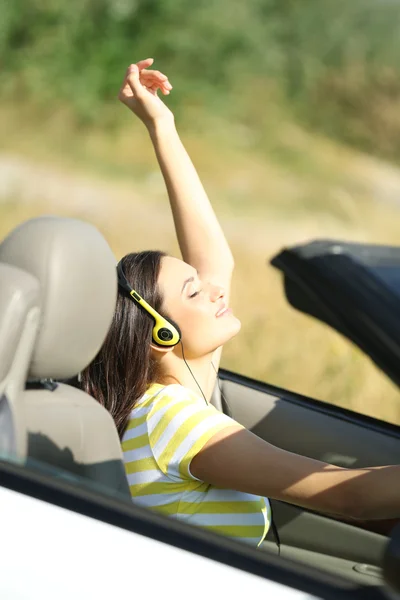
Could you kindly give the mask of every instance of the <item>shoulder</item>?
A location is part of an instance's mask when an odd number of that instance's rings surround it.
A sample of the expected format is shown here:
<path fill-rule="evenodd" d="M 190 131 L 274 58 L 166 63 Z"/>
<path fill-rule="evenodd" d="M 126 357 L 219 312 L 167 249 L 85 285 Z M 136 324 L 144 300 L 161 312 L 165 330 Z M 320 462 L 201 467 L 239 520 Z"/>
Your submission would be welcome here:
<path fill-rule="evenodd" d="M 144 394 L 135 405 L 132 414 L 145 413 L 149 415 L 162 408 L 166 409 L 176 405 L 190 405 L 199 408 L 207 408 L 205 400 L 190 389 L 178 384 L 170 384 L 166 386 L 156 383 L 150 385 Z"/>
<path fill-rule="evenodd" d="M 143 397 L 143 401 L 145 401 L 153 403 L 167 398 L 197 403 L 205 404 L 204 399 L 190 389 L 178 384 L 171 384 L 164 386 L 160 384 L 152 384 L 148 389 Z"/>

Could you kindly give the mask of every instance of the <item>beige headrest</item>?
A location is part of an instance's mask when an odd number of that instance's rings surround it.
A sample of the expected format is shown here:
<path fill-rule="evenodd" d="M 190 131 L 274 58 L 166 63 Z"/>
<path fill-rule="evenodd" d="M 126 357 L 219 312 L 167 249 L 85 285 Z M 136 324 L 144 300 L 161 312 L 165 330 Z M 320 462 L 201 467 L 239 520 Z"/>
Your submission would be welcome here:
<path fill-rule="evenodd" d="M 75 219 L 46 216 L 27 221 L 10 233 L 0 246 L 0 261 L 20 268 L 35 276 L 40 283 L 41 309 L 40 325 L 28 378 L 48 378 L 61 379 L 73 377 L 91 362 L 102 345 L 110 325 L 115 307 L 117 290 L 116 261 L 105 239 L 92 225 Z"/>

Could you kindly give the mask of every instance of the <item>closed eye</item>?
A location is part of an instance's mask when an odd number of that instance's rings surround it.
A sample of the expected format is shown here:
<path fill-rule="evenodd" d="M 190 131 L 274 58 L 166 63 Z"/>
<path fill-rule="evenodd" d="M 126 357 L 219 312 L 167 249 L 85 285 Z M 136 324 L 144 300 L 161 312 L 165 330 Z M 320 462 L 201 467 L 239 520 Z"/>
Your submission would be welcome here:
<path fill-rule="evenodd" d="M 199 294 L 201 292 L 199 291 L 195 291 L 194 293 L 189 295 L 189 298 L 193 298 Z"/>

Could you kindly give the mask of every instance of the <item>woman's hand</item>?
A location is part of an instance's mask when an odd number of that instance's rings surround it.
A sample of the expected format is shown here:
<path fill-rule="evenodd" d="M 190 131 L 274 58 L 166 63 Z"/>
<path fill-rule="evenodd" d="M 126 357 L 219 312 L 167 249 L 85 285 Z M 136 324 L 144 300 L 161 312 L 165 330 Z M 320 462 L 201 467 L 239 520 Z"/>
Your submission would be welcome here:
<path fill-rule="evenodd" d="M 173 120 L 173 115 L 169 108 L 164 104 L 157 94 L 159 89 L 165 95 L 169 94 L 172 87 L 165 75 L 155 70 L 149 70 L 147 67 L 151 66 L 154 61 L 150 58 L 129 66 L 126 73 L 124 81 L 118 96 L 119 100 L 123 103 L 138 116 L 147 127 L 153 126 L 156 122 L 166 120 Z"/>

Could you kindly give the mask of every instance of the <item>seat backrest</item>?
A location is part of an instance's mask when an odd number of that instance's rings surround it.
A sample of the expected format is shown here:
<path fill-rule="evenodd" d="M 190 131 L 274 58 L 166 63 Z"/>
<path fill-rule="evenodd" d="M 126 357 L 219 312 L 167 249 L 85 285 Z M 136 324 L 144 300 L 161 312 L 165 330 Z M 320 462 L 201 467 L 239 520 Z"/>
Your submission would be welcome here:
<path fill-rule="evenodd" d="M 40 289 L 38 280 L 32 275 L 18 268 L 5 264 L 0 264 L 0 457 L 24 459 L 27 451 L 27 433 L 24 415 L 18 400 L 24 387 L 38 329 L 40 311 L 39 306 Z"/>
<path fill-rule="evenodd" d="M 40 325 L 30 363 L 27 388 L 20 396 L 28 431 L 28 457 L 91 479 L 104 486 L 116 489 L 130 497 L 123 464 L 121 447 L 117 431 L 110 414 L 95 400 L 80 390 L 64 384 L 52 384 L 52 380 L 73 378 L 93 360 L 106 337 L 114 313 L 117 291 L 115 259 L 107 243 L 100 233 L 90 224 L 74 219 L 51 217 L 41 217 L 26 222 L 14 230 L 0 245 L 0 261 L 21 268 L 36 277 L 40 286 Z"/>

